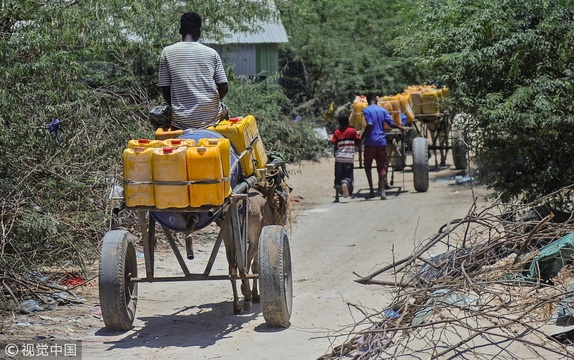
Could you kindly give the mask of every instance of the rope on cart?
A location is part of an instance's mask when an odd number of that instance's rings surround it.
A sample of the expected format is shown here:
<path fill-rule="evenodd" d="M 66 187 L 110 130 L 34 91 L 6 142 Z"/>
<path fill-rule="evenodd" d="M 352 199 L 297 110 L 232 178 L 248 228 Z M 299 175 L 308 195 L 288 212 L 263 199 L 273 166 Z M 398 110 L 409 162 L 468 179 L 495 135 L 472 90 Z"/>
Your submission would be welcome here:
<path fill-rule="evenodd" d="M 205 184 L 216 184 L 230 180 L 230 177 L 224 177 L 220 179 L 205 179 L 201 180 L 179 181 L 144 181 L 124 180 L 124 185 L 166 185 L 175 186 L 182 185 Z"/>

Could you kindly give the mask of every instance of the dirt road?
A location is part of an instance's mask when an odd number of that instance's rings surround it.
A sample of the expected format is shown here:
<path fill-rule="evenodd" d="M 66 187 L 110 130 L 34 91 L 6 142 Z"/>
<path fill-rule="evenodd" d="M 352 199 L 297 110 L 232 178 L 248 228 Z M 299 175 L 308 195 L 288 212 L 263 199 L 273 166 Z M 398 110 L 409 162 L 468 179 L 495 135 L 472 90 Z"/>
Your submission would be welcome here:
<path fill-rule="evenodd" d="M 75 331 L 74 337 L 84 340 L 83 359 L 115 358 L 122 359 L 315 359 L 344 341 L 357 319 L 364 317 L 358 309 L 381 311 L 391 300 L 383 295 L 380 287 L 356 284 L 356 274 L 366 275 L 397 258 L 410 254 L 415 244 L 436 233 L 439 227 L 450 220 L 465 216 L 473 200 L 471 187 L 455 184 L 453 178 L 457 171 L 452 169 L 431 172 L 431 184 L 428 192 L 418 193 L 413 190 L 412 173 L 397 174 L 394 185 L 403 187 L 401 192 L 396 187 L 388 192 L 389 200 L 365 199 L 361 195 L 366 193 L 366 178 L 362 169 L 355 169 L 357 198 L 341 199 L 341 203 L 334 203 L 332 160 L 288 166 L 296 216 L 290 235 L 293 272 L 293 310 L 290 327 L 283 329 L 270 329 L 265 324 L 259 304 L 254 304 L 252 313 L 237 316 L 233 314 L 231 288 L 228 281 L 140 284 L 140 294 L 134 330 L 119 335 L 106 331 L 101 320 L 89 315 L 82 317 L 83 326 Z M 157 275 L 180 275 L 181 271 L 172 253 L 164 252 L 157 259 Z M 202 272 L 212 247 L 209 242 L 196 245 L 196 259 L 190 262 L 190 270 Z M 81 311 L 88 312 L 97 304 L 97 290 L 85 295 L 87 301 Z M 225 274 L 227 267 L 223 251 L 216 261 L 213 273 Z"/>

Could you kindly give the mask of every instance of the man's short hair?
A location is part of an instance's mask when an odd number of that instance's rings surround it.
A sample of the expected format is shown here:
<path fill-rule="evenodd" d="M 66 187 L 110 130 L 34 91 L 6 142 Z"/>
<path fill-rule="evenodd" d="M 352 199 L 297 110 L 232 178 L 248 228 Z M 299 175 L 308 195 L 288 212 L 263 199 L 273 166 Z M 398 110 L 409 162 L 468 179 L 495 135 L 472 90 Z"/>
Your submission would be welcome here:
<path fill-rule="evenodd" d="M 377 101 L 377 96 L 373 93 L 368 93 L 366 96 L 368 104 L 371 104 L 372 101 Z"/>
<path fill-rule="evenodd" d="M 187 34 L 198 35 L 201 29 L 202 23 L 202 19 L 200 15 L 194 12 L 186 12 L 181 16 L 180 25 L 180 34 L 184 35 Z"/>

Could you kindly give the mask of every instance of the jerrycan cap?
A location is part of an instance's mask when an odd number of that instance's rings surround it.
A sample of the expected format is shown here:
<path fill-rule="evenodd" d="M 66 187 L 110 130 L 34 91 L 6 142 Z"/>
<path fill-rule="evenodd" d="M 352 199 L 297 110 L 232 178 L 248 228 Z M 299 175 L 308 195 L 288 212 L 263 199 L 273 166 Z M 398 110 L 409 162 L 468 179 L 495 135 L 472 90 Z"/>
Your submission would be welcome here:
<path fill-rule="evenodd" d="M 232 117 L 234 118 L 230 118 L 229 121 L 233 123 L 235 123 L 239 121 L 239 118 L 237 117 Z"/>
<path fill-rule="evenodd" d="M 217 145 L 218 143 L 218 139 L 214 138 L 210 138 L 209 140 L 208 138 L 208 144 L 211 145 Z"/>
<path fill-rule="evenodd" d="M 208 149 L 204 146 L 200 146 L 198 147 L 197 148 L 197 152 L 200 154 L 202 154 L 206 152 L 207 150 Z"/>
<path fill-rule="evenodd" d="M 138 139 L 138 143 L 141 144 L 149 144 L 150 142 L 150 140 L 148 139 Z"/>
<path fill-rule="evenodd" d="M 142 147 L 136 147 L 132 150 L 137 153 L 145 151 L 144 150 L 144 148 Z"/>
<path fill-rule="evenodd" d="M 172 139 L 171 142 L 172 145 L 180 145 L 182 142 L 182 140 L 180 139 Z"/>
<path fill-rule="evenodd" d="M 163 148 L 163 153 L 166 154 L 173 153 L 173 147 L 169 146 Z"/>

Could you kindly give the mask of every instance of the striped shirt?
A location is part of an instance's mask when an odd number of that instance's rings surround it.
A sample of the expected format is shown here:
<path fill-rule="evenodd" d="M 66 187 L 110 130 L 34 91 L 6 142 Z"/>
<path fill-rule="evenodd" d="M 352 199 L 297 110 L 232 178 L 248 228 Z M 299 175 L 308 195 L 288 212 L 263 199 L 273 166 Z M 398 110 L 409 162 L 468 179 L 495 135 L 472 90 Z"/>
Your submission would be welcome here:
<path fill-rule="evenodd" d="M 354 163 L 355 147 L 355 142 L 360 139 L 355 129 L 351 127 L 342 127 L 342 128 L 335 130 L 331 140 L 333 144 L 337 144 L 337 149 L 335 152 L 335 161 L 343 163 Z"/>
<path fill-rule="evenodd" d="M 197 42 L 186 42 L 182 41 L 163 48 L 159 69 L 159 87 L 170 86 L 173 119 L 172 124 L 180 129 L 195 128 L 204 128 L 215 124 L 221 119 L 222 109 L 216 84 L 227 83 L 227 79 L 221 59 L 215 50 Z"/>

